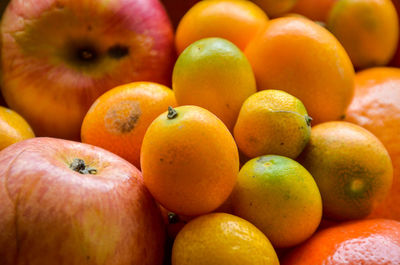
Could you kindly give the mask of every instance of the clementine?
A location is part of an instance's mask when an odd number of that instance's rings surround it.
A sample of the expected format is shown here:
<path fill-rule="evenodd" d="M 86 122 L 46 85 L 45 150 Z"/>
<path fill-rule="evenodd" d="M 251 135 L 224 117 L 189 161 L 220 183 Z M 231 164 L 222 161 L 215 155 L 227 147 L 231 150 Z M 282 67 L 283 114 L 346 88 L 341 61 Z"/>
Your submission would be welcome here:
<path fill-rule="evenodd" d="M 295 5 L 298 0 L 251 0 L 254 2 L 262 8 L 269 16 L 273 17 L 277 17 L 287 12 Z"/>
<path fill-rule="evenodd" d="M 81 129 L 81 136 L 82 142 L 98 146 L 110 151 L 126 159 L 137 167 L 140 167 L 140 153 L 142 141 L 146 131 L 151 122 L 160 114 L 164 112 L 169 106 L 176 106 L 174 94 L 169 88 L 159 84 L 150 82 L 133 82 L 110 90 L 98 98 L 93 104 L 84 118 Z"/>
<path fill-rule="evenodd" d="M 400 223 L 394 220 L 378 219 L 373 220 L 363 220 L 339 224 L 333 227 L 322 230 L 318 232 L 309 240 L 302 245 L 295 249 L 283 260 L 282 265 L 345 265 L 396 265 L 400 264 Z"/>
<path fill-rule="evenodd" d="M 297 13 L 303 15 L 312 20 L 324 22 L 326 22 L 329 13 L 331 9 L 337 0 L 298 0 L 291 12 Z"/>
<path fill-rule="evenodd" d="M 174 67 L 172 79 L 172 85 L 178 105 L 194 105 L 202 107 L 210 111 L 220 118 L 231 131 L 232 131 L 238 115 L 243 103 L 249 96 L 257 91 L 254 75 L 251 67 L 245 55 L 232 43 L 227 40 L 220 38 L 207 38 L 195 42 L 188 47 L 179 57 Z"/>
<path fill-rule="evenodd" d="M 0 151 L 10 145 L 23 140 L 35 137 L 34 133 L 29 124 L 25 120 L 25 119 L 16 112 L 12 110 L 2 106 L 0 106 Z"/>
<path fill-rule="evenodd" d="M 246 47 L 248 43 L 267 23 L 268 19 L 267 15 L 256 5 L 249 1 L 234 1 L 230 0 L 210 1 L 201 1 L 194 5 L 184 16 L 180 22 L 176 32 L 175 42 L 177 50 L 179 54 L 188 46 L 194 42 L 201 39 L 211 37 L 218 37 L 226 39 L 232 42 L 242 50 Z"/>
<path fill-rule="evenodd" d="M 311 129 L 311 117 L 308 116 L 305 108 L 301 101 L 287 93 L 283 91 L 273 90 L 264 90 L 251 95 L 244 103 L 241 108 L 234 130 L 234 136 L 240 150 L 245 153 L 248 157 L 252 158 L 263 155 L 272 154 L 286 156 L 294 159 L 299 155 L 309 140 Z"/>
<path fill-rule="evenodd" d="M 275 251 L 267 237 L 253 225 L 245 220 L 236 216 L 224 213 L 214 213 L 201 216 L 191 221 L 179 232 L 174 243 L 172 251 L 172 265 L 228 265 L 279 265 L 279 261 Z"/>
<path fill-rule="evenodd" d="M 302 101 L 315 124 L 331 120 L 337 120 L 344 115 L 347 107 L 350 103 L 353 95 L 354 85 L 354 70 L 350 60 L 344 49 L 334 36 L 324 28 L 307 19 L 296 17 L 283 17 L 270 21 L 264 31 L 252 40 L 246 49 L 245 53 L 253 68 L 259 90 L 272 89 L 285 91 Z"/>
<path fill-rule="evenodd" d="M 395 8 L 390 0 L 338 0 L 330 12 L 327 24 L 328 29 L 335 35 L 345 48 L 349 55 L 355 67 L 360 68 L 368 68 L 368 67 L 385 65 L 390 61 L 396 51 L 399 34 L 398 17 Z"/>
<path fill-rule="evenodd" d="M 177 214 L 192 216 L 203 214 L 212 211 L 221 205 L 228 197 L 234 187 L 239 169 L 239 162 L 238 151 L 232 135 L 222 121 L 210 112 L 198 106 L 182 106 L 175 109 L 169 107 L 169 111 L 162 114 L 153 121 L 146 132 L 143 141 L 141 155 L 141 166 L 145 184 L 158 202 L 167 209 Z"/>
<path fill-rule="evenodd" d="M 346 116 L 346 120 L 357 124 L 367 129 L 380 139 L 390 154 L 394 168 L 393 184 L 389 195 L 380 206 L 377 207 L 370 217 L 377 217 L 394 219 L 400 221 L 400 104 L 400 69 L 383 67 L 381 68 L 373 68 L 356 73 L 356 84 L 355 97 L 348 110 Z"/>
<path fill-rule="evenodd" d="M 320 124 L 312 128 L 310 141 L 301 155 L 300 154 L 299 160 L 311 174 L 314 178 L 322 195 L 324 217 L 336 220 L 357 219 L 366 217 L 388 194 L 392 183 L 393 169 L 389 154 L 381 142 L 371 133 L 365 129 L 359 126 L 348 122 L 341 121 L 329 122 Z"/>
<path fill-rule="evenodd" d="M 232 202 L 233 212 L 237 215 L 249 221 L 258 227 L 268 238 L 275 247 L 290 247 L 302 242 L 311 236 L 317 228 L 321 220 L 322 214 L 322 205 L 321 196 L 316 183 L 310 173 L 302 166 L 294 160 L 282 156 L 270 155 L 255 158 L 247 162 L 240 170 L 237 183 L 231 196 Z"/>

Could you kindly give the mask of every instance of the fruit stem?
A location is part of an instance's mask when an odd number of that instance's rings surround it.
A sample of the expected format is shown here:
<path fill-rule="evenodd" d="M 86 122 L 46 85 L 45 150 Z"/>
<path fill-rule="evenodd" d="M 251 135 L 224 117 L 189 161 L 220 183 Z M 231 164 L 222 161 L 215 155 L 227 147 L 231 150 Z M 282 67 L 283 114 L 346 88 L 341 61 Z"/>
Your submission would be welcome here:
<path fill-rule="evenodd" d="M 308 126 L 311 126 L 311 121 L 313 120 L 311 116 L 306 115 L 305 118 L 306 122 Z"/>
<path fill-rule="evenodd" d="M 93 168 L 87 167 L 89 166 L 85 164 L 84 160 L 78 158 L 74 158 L 73 162 L 70 164 L 70 168 L 75 171 L 81 174 L 91 174 L 93 175 L 97 173 L 97 170 Z"/>
<path fill-rule="evenodd" d="M 167 118 L 169 119 L 173 119 L 177 117 L 178 115 L 177 111 L 172 107 L 170 106 L 168 107 L 168 111 Z"/>

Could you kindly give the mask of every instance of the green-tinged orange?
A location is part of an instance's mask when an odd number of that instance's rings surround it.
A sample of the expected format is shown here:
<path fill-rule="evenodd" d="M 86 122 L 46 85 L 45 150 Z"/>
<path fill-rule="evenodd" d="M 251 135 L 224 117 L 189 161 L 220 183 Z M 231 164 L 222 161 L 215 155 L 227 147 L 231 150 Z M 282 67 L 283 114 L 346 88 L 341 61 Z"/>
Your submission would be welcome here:
<path fill-rule="evenodd" d="M 324 209 L 324 217 L 331 219 L 338 220 L 358 219 L 366 217 L 388 194 L 392 184 L 393 172 L 391 160 L 387 151 L 381 142 L 370 132 L 360 126 L 347 122 L 340 121 L 336 122 L 329 122 L 317 125 L 312 128 L 311 137 L 309 143 L 298 159 L 312 175 L 316 182 L 321 193 Z"/>
<path fill-rule="evenodd" d="M 242 104 L 249 96 L 257 91 L 254 75 L 251 67 L 247 59 L 240 49 L 230 42 L 221 38 L 207 38 L 195 42 L 185 49 L 178 59 L 174 67 L 172 85 L 178 105 L 194 105 L 202 107 L 210 111 L 223 121 L 228 128 L 232 131 Z"/>
<path fill-rule="evenodd" d="M 287 93 L 283 91 L 275 90 L 264 90 L 254 94 L 247 99 L 242 106 L 234 130 L 234 136 L 240 150 L 247 156 L 251 158 L 263 155 L 272 154 L 281 155 L 295 159 L 301 152 L 307 143 L 309 139 L 311 131 L 311 117 L 308 116 L 305 108 L 301 101 Z"/>
<path fill-rule="evenodd" d="M 249 161 L 241 168 L 235 188 L 232 194 L 233 213 L 249 221 L 258 227 L 269 239 L 275 247 L 290 247 L 298 244 L 304 241 L 314 233 L 320 223 L 322 214 L 322 207 L 321 196 L 317 186 L 313 178 L 307 170 L 297 162 L 293 160 L 282 156 L 269 155 L 256 158 Z"/>

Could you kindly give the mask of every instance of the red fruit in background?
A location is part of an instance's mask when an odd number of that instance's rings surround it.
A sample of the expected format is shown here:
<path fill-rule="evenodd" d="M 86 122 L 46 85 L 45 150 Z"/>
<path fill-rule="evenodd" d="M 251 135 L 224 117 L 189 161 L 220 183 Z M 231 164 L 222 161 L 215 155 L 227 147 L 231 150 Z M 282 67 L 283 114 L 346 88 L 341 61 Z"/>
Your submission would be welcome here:
<path fill-rule="evenodd" d="M 190 8 L 196 3 L 200 1 L 201 0 L 161 0 L 162 4 L 164 5 L 169 16 L 174 27 L 175 28 L 177 27 L 181 19 Z"/>
<path fill-rule="evenodd" d="M 169 85 L 174 59 L 173 30 L 167 15 L 161 3 L 156 0 L 12 0 L 4 13 L 1 29 L 3 43 L 1 48 L 2 58 L 1 63 L 3 78 L 1 86 L 4 97 L 8 105 L 22 115 L 32 126 L 37 136 L 50 136 L 68 139 L 79 139 L 80 127 L 84 116 L 95 99 L 106 91 L 119 85 L 135 81 L 152 81 Z"/>
<path fill-rule="evenodd" d="M 284 265 L 396 265 L 400 264 L 400 222 L 392 220 L 380 219 L 364 220 L 347 223 L 343 223 L 320 231 L 315 234 L 307 241 L 293 250 L 281 264 Z"/>
<path fill-rule="evenodd" d="M 0 152 L 0 264 L 5 265 L 84 265 L 125 265 L 130 264 L 161 265 L 163 257 L 165 232 L 162 218 L 158 207 L 144 185 L 141 174 L 135 167 L 121 158 L 100 148 L 80 143 L 58 139 L 46 138 L 35 138 L 12 145 Z"/>

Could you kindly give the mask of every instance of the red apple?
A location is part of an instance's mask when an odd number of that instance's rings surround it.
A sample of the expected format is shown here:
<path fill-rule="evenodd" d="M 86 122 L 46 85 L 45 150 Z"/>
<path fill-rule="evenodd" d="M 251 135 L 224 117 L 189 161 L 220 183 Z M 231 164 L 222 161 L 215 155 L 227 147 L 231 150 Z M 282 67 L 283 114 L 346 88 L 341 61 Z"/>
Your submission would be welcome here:
<path fill-rule="evenodd" d="M 140 171 L 123 159 L 103 149 L 85 144 L 65 140 L 49 138 L 35 138 L 12 145 L 0 152 L 0 265 L 7 265 L 132 265 L 158 265 L 162 263 L 164 247 L 165 232 L 160 210 L 144 185 Z"/>
<path fill-rule="evenodd" d="M 31 124 L 37 136 L 49 136 L 68 139 L 79 139 L 80 129 L 83 118 L 89 108 L 96 98 L 113 87 L 134 81 L 152 81 L 164 84 L 169 84 L 174 58 L 173 31 L 170 21 L 161 3 L 156 0 L 12 0 L 5 11 L 1 27 L 1 34 L 3 38 L 1 63 L 3 74 L 2 87 L 3 95 L 8 105 L 22 115 Z"/>

